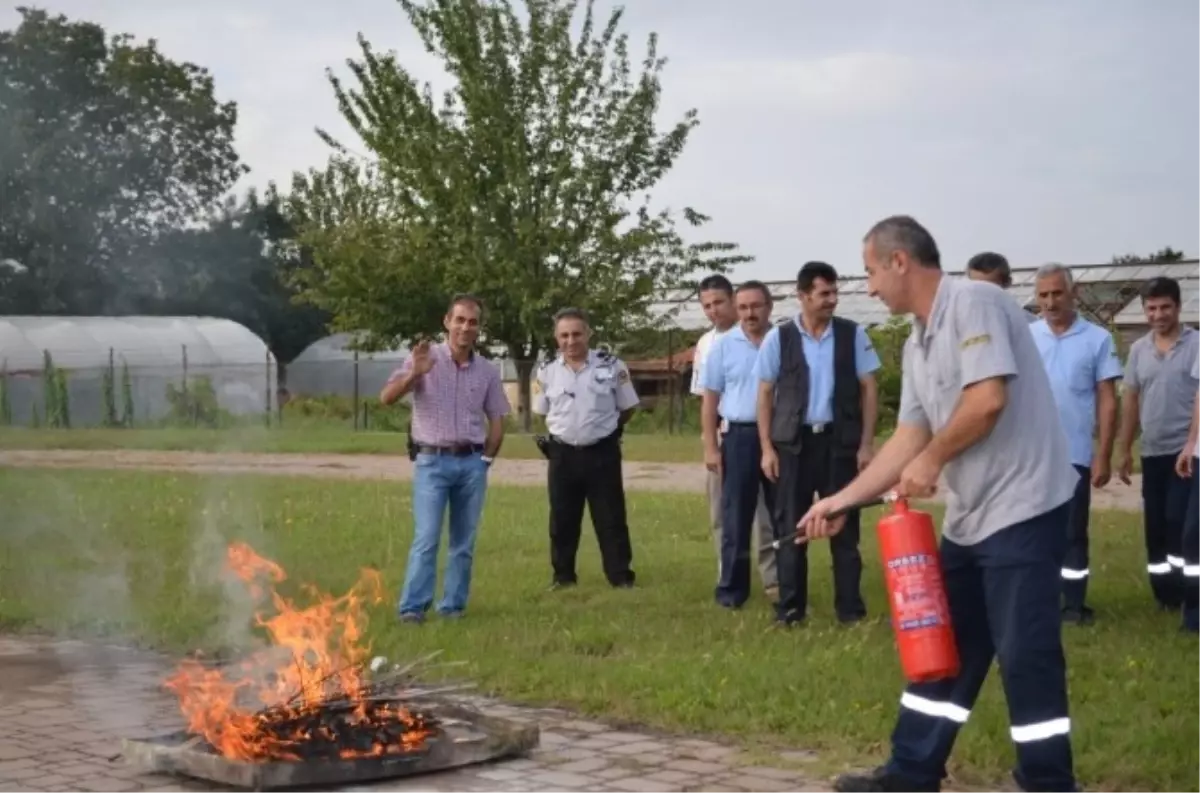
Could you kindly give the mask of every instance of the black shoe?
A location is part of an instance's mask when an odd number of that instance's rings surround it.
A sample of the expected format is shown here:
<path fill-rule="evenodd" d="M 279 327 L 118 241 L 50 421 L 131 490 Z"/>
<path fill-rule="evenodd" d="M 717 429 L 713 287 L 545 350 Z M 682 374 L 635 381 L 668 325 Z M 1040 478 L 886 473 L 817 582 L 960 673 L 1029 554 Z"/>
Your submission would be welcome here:
<path fill-rule="evenodd" d="M 1065 607 L 1062 611 L 1062 618 L 1064 623 L 1076 624 L 1084 626 L 1093 624 L 1095 619 L 1094 611 L 1090 607 L 1082 606 L 1077 608 L 1071 607 Z"/>
<path fill-rule="evenodd" d="M 805 616 L 794 610 L 790 610 L 782 614 L 777 614 L 773 623 L 775 628 L 784 630 L 789 629 L 803 625 L 805 621 Z"/>
<path fill-rule="evenodd" d="M 940 791 L 940 785 L 926 786 L 918 786 L 907 780 L 888 773 L 885 767 L 879 767 L 870 772 L 863 774 L 848 774 L 840 776 L 834 781 L 833 790 L 843 793 L 884 793 L 892 791 L 910 791 L 914 793 L 928 791 Z"/>
<path fill-rule="evenodd" d="M 839 614 L 837 618 L 839 623 L 846 625 L 854 624 L 862 621 L 866 619 L 866 614 Z"/>

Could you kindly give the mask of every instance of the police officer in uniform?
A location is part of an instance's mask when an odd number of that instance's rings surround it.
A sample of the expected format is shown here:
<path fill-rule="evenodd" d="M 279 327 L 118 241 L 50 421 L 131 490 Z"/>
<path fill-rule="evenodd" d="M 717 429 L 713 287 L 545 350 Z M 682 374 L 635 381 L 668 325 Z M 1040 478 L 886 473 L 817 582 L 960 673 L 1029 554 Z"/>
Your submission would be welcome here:
<path fill-rule="evenodd" d="M 1021 307 L 994 286 L 943 275 L 938 249 L 930 233 L 909 216 L 880 220 L 864 238 L 864 260 L 870 294 L 880 297 L 894 314 L 913 314 L 915 323 L 904 348 L 901 403 L 896 431 L 865 470 L 847 488 L 815 504 L 796 527 L 806 533 L 798 543 L 837 534 L 843 518 L 827 519 L 829 513 L 892 490 L 909 499 L 932 495 L 943 473 L 947 492 L 940 554 L 946 592 L 962 670 L 954 679 L 909 685 L 901 698 L 889 762 L 872 773 L 839 777 L 834 788 L 843 791 L 938 791 L 957 732 L 966 721 L 995 656 L 999 659 L 1018 762 L 1013 777 L 1023 790 L 1075 791 L 1060 601 L 1070 504 L 1079 476 L 1071 464 L 1067 437 L 1054 404 L 1050 383 Z"/>
<path fill-rule="evenodd" d="M 626 365 L 613 355 L 589 348 L 590 330 L 583 311 L 566 307 L 555 314 L 555 336 L 560 355 L 540 368 L 537 375 L 540 391 L 532 409 L 545 417 L 550 437 L 542 445 L 549 462 L 550 535 L 553 588 L 575 585 L 577 578 L 575 567 L 585 500 L 591 516 L 600 548 L 605 576 L 613 587 L 633 586 L 632 554 L 623 486 L 620 432 L 639 402 Z"/>

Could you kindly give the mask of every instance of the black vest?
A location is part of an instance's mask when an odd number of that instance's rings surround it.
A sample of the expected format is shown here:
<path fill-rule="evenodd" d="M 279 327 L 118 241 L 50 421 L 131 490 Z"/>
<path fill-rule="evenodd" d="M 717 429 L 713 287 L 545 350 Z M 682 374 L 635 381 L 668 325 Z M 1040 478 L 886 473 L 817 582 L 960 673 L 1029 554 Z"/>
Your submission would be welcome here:
<path fill-rule="evenodd" d="M 800 450 L 802 428 L 805 422 L 809 396 L 810 375 L 808 363 L 804 354 L 801 332 L 793 320 L 779 327 L 780 357 L 780 373 L 775 385 L 774 407 L 770 432 L 773 443 L 779 450 L 794 453 Z M 834 368 L 833 419 L 830 431 L 835 453 L 854 456 L 860 446 L 863 426 L 861 402 L 861 385 L 857 376 L 856 355 L 857 324 L 841 317 L 832 317 L 832 327 L 834 347 L 833 364 Z"/>

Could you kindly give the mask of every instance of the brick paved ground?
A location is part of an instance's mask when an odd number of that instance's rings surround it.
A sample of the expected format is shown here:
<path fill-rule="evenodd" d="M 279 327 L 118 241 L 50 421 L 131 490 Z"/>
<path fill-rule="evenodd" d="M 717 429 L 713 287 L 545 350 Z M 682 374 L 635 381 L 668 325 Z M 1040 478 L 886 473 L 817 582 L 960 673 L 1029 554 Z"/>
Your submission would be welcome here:
<path fill-rule="evenodd" d="M 170 660 L 147 652 L 98 644 L 21 636 L 0 638 L 0 791 L 65 791 L 210 790 L 204 784 L 167 777 L 140 775 L 119 758 L 121 739 L 173 732 L 181 727 L 173 700 L 159 687 Z M 595 721 L 579 719 L 564 711 L 521 709 L 484 700 L 471 701 L 483 711 L 515 720 L 535 723 L 541 728 L 541 747 L 529 757 L 408 779 L 354 786 L 353 790 L 520 791 L 710 791 L 803 791 L 828 789 L 828 782 L 798 770 L 815 758 L 804 752 L 783 753 L 776 767 L 751 766 L 732 748 L 708 741 L 614 729 Z"/>

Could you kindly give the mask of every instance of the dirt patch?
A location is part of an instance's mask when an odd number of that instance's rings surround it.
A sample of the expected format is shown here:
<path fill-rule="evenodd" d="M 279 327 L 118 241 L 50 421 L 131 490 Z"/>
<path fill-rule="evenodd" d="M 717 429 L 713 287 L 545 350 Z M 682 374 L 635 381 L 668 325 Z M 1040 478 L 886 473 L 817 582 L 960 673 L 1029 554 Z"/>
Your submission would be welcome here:
<path fill-rule="evenodd" d="M 237 453 L 125 450 L 0 450 L 0 466 L 123 469 L 141 469 L 220 474 L 255 474 L 365 480 L 409 480 L 412 474 L 412 465 L 405 456 L 328 454 Z M 706 473 L 703 465 L 692 463 L 657 463 L 626 461 L 624 465 L 625 484 L 628 490 L 705 493 Z M 492 470 L 491 479 L 495 484 L 543 487 L 546 480 L 546 463 L 542 460 L 512 460 L 500 458 Z M 1116 481 L 1092 493 L 1092 508 L 1142 511 L 1140 476 L 1135 476 L 1132 484 L 1127 486 Z"/>

